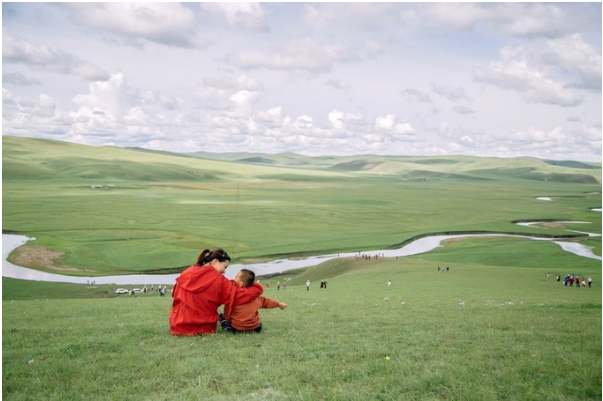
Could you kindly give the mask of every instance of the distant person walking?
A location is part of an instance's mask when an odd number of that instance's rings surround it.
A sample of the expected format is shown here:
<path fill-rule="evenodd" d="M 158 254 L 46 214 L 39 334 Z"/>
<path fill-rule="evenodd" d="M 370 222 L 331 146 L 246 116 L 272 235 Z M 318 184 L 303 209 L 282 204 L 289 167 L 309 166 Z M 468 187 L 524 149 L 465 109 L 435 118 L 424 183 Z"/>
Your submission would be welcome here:
<path fill-rule="evenodd" d="M 589 276 L 588 281 L 588 286 L 590 289 L 592 282 L 592 277 Z"/>
<path fill-rule="evenodd" d="M 218 307 L 223 304 L 229 304 L 233 306 L 250 302 L 263 293 L 263 289 L 258 282 L 249 287 L 241 287 L 225 277 L 224 273 L 230 262 L 230 256 L 222 249 L 205 249 L 198 255 L 196 263 L 181 273 L 177 280 L 172 292 L 173 302 L 169 317 L 170 330 L 172 335 L 190 335 L 215 334 L 218 320 Z"/>
<path fill-rule="evenodd" d="M 307 280 L 306 283 L 307 291 L 309 291 L 310 287 L 310 280 Z"/>

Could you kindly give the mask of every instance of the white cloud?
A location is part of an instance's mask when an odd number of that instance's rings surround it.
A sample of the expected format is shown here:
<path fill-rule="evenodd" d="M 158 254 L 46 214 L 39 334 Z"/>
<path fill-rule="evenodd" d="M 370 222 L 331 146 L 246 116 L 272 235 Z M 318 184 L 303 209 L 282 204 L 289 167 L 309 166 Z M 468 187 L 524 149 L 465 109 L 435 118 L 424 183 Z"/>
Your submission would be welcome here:
<path fill-rule="evenodd" d="M 388 130 L 392 129 L 395 123 L 395 115 L 391 114 L 389 114 L 383 117 L 377 117 L 375 121 L 375 127 L 377 130 L 381 129 Z"/>
<path fill-rule="evenodd" d="M 63 139 L 65 131 L 69 129 L 71 121 L 65 117 L 57 107 L 54 99 L 46 94 L 40 94 L 35 100 L 24 100 L 3 88 L 3 105 L 2 109 L 3 121 L 3 134 L 31 135 L 31 132 L 42 132 L 44 136 L 57 137 L 56 139 Z"/>
<path fill-rule="evenodd" d="M 544 50 L 540 56 L 544 63 L 557 68 L 564 72 L 569 74 L 570 84 L 576 87 L 601 92 L 602 74 L 602 62 L 601 49 L 596 50 L 591 46 L 584 42 L 580 34 L 577 33 L 569 36 L 548 41 L 546 50 Z"/>
<path fill-rule="evenodd" d="M 303 18 L 306 24 L 315 29 L 327 29 L 335 27 L 347 26 L 352 29 L 356 30 L 360 29 L 369 31 L 376 30 L 386 25 L 396 24 L 400 23 L 399 17 L 403 10 L 398 4 L 391 3 L 349 2 L 345 3 L 317 3 L 305 4 Z"/>
<path fill-rule="evenodd" d="M 601 147 L 602 135 L 602 128 L 600 124 L 596 125 L 588 126 L 582 126 L 582 131 L 584 135 L 585 140 L 590 142 L 597 143 L 599 148 Z"/>
<path fill-rule="evenodd" d="M 261 97 L 262 84 L 253 78 L 247 75 L 240 75 L 235 77 L 229 76 L 215 77 L 217 76 L 208 76 L 203 78 L 203 84 L 196 89 L 195 94 L 195 101 L 199 107 L 209 110 L 232 110 L 236 108 L 240 111 L 247 110 L 246 113 L 250 110 L 251 105 Z"/>
<path fill-rule="evenodd" d="M 255 115 L 255 120 L 264 126 L 269 130 L 274 128 L 281 127 L 288 124 L 288 119 L 284 116 L 282 112 L 282 107 L 278 106 L 267 110 L 266 111 L 262 110 L 257 111 Z"/>
<path fill-rule="evenodd" d="M 265 13 L 262 7 L 261 3 L 253 2 L 237 3 L 219 2 L 213 3 L 201 3 L 202 9 L 218 16 L 224 20 L 229 27 L 233 27 L 246 29 L 263 31 L 267 29 L 268 25 Z"/>
<path fill-rule="evenodd" d="M 253 103 L 257 100 L 258 96 L 258 92 L 245 90 L 240 90 L 230 96 L 229 100 L 234 103 L 234 105 L 239 116 L 245 116 L 249 115 L 253 113 Z"/>
<path fill-rule="evenodd" d="M 280 48 L 267 51 L 251 50 L 247 50 L 232 52 L 226 55 L 225 60 L 229 63 L 244 69 L 257 69 L 262 68 L 275 70 L 304 71 L 315 73 L 326 72 L 332 70 L 337 63 L 343 63 L 361 60 L 362 52 L 357 49 L 341 45 L 319 44 L 310 39 L 306 38 L 289 41 Z"/>
<path fill-rule="evenodd" d="M 402 91 L 403 96 L 404 95 L 409 99 L 417 102 L 428 103 L 432 104 L 431 96 L 427 93 L 416 89 L 410 88 L 408 88 Z"/>
<path fill-rule="evenodd" d="M 262 84 L 252 77 L 245 75 L 240 75 L 234 78 L 230 77 L 220 77 L 210 76 L 204 77 L 203 82 L 206 85 L 213 88 L 222 89 L 247 90 L 252 91 L 257 91 L 262 89 Z"/>
<path fill-rule="evenodd" d="M 396 124 L 393 128 L 393 132 L 396 134 L 403 135 L 412 135 L 416 133 L 416 131 L 413 126 L 409 123 L 405 122 L 406 123 L 400 123 Z"/>
<path fill-rule="evenodd" d="M 2 71 L 2 84 L 10 84 L 24 86 L 36 85 L 40 85 L 41 81 L 35 78 L 31 78 L 26 76 L 21 73 L 17 72 L 10 72 Z"/>
<path fill-rule="evenodd" d="M 86 79 L 93 80 L 105 79 L 109 76 L 104 70 L 77 57 L 55 46 L 50 46 L 42 44 L 34 44 L 22 38 L 14 36 L 3 30 L 3 40 L 2 53 L 3 63 L 12 64 L 23 64 L 34 70 L 55 73 L 79 76 Z"/>
<path fill-rule="evenodd" d="M 90 93 L 83 95 L 77 95 L 72 99 L 74 103 L 81 107 L 93 110 L 100 110 L 115 117 L 119 117 L 124 115 L 129 107 L 136 105 L 136 99 L 139 95 L 129 87 L 123 73 L 118 73 L 111 76 L 108 81 L 99 81 L 90 85 Z"/>
<path fill-rule="evenodd" d="M 494 156 L 503 154 L 507 157 L 511 157 L 538 154 L 538 157 L 556 159 L 568 159 L 568 155 L 575 155 L 575 160 L 592 160 L 595 155 L 600 152 L 601 140 L 601 127 L 584 127 L 580 130 L 568 131 L 560 126 L 556 126 L 548 130 L 540 129 L 532 126 L 522 129 L 483 131 L 470 131 L 460 126 L 454 127 L 446 126 L 442 128 L 443 140 L 448 141 L 449 150 L 454 150 L 458 153 L 473 154 L 483 156 Z"/>
<path fill-rule="evenodd" d="M 474 68 L 473 75 L 475 80 L 479 82 L 493 85 L 505 89 L 516 91 L 529 103 L 540 103 L 558 105 L 564 107 L 577 106 L 583 101 L 583 97 L 577 90 L 570 88 L 564 83 L 550 76 L 545 68 L 529 61 L 524 48 L 513 49 L 504 47 L 501 51 L 502 61 L 491 62 L 487 68 Z"/>
<path fill-rule="evenodd" d="M 197 36 L 195 17 L 191 11 L 179 3 L 132 3 L 116 2 L 114 3 L 61 3 L 61 5 L 73 11 L 73 19 L 82 25 L 110 32 L 127 38 L 142 39 L 166 45 L 180 47 L 206 47 L 207 42 Z"/>
<path fill-rule="evenodd" d="M 475 112 L 475 110 L 469 107 L 462 105 L 454 105 L 452 108 L 452 110 L 456 113 L 463 115 L 474 114 Z"/>
<path fill-rule="evenodd" d="M 347 91 L 351 89 L 351 85 L 346 85 L 342 83 L 339 79 L 330 79 L 326 81 L 325 80 L 325 85 L 329 86 L 339 91 Z"/>
<path fill-rule="evenodd" d="M 462 31 L 473 31 L 485 26 L 497 32 L 512 36 L 544 36 L 551 37 L 565 34 L 573 29 L 572 23 L 562 8 L 557 5 L 548 3 L 425 3 L 417 6 L 417 13 L 422 17 L 424 22 L 436 27 Z"/>
<path fill-rule="evenodd" d="M 342 120 L 344 113 L 337 110 L 333 110 L 328 116 L 329 120 L 334 128 L 337 129 L 341 129 L 345 126 Z"/>
<path fill-rule="evenodd" d="M 375 129 L 378 131 L 384 131 L 393 134 L 403 136 L 413 136 L 416 132 L 415 128 L 411 124 L 407 122 L 401 123 L 396 123 L 396 118 L 394 114 L 389 114 L 383 117 L 377 117 L 375 120 Z"/>
<path fill-rule="evenodd" d="M 432 91 L 437 94 L 453 102 L 463 99 L 469 100 L 468 96 L 466 95 L 465 90 L 461 87 L 456 87 L 448 85 L 440 85 L 432 83 Z"/>

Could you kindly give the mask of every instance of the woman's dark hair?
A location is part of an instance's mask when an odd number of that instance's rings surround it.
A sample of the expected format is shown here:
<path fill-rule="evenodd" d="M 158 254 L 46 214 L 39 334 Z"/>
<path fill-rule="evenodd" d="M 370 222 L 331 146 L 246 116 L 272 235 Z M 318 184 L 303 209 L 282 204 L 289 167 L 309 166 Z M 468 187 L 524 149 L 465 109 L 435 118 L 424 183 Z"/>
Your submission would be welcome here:
<path fill-rule="evenodd" d="M 216 258 L 220 262 L 230 261 L 231 260 L 230 256 L 222 249 L 220 248 L 212 250 L 209 249 L 205 249 L 198 255 L 196 265 L 199 266 L 203 266 L 209 263 Z"/>

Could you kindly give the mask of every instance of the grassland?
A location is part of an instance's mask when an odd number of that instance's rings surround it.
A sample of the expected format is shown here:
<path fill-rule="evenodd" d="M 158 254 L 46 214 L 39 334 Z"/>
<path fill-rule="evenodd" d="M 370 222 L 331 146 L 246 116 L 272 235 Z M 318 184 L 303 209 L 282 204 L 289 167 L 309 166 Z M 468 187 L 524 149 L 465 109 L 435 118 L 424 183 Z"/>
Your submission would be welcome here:
<path fill-rule="evenodd" d="M 113 274 L 165 270 L 189 265 L 201 248 L 219 246 L 227 249 L 237 262 L 260 257 L 265 258 L 386 248 L 420 235 L 447 232 L 495 232 L 554 235 L 568 235 L 567 229 L 585 230 L 585 226 L 560 225 L 545 229 L 517 226 L 513 221 L 542 220 L 587 221 L 586 231 L 601 233 L 601 215 L 589 209 L 601 206 L 601 164 L 554 163 L 530 158 L 504 159 L 466 157 L 420 158 L 372 156 L 332 158 L 313 158 L 297 155 L 221 155 L 221 160 L 210 159 L 208 155 L 182 155 L 107 147 L 92 147 L 53 141 L 3 136 L 3 229 L 34 237 L 36 241 L 21 250 L 29 256 L 27 264 L 35 268 L 72 274 Z M 55 256 L 50 261 L 34 256 L 49 253 Z M 600 239 L 594 246 L 601 255 Z M 553 197 L 553 201 L 536 200 L 543 197 Z"/>
<path fill-rule="evenodd" d="M 33 282 L 2 278 L 2 396 L 11 400 L 147 399 L 388 400 L 601 400 L 601 261 L 574 256 L 552 242 L 513 238 L 483 238 L 449 242 L 425 255 L 395 259 L 337 259 L 315 267 L 264 280 L 271 284 L 265 295 L 287 303 L 289 308 L 261 311 L 265 330 L 260 335 L 188 337 L 170 337 L 167 319 L 171 298 L 154 293 L 132 297 L 113 293 L 115 287 Z M 485 231 L 548 235 L 580 235 L 575 239 L 601 255 L 601 239 L 570 231 L 601 233 L 601 214 L 590 209 L 601 207 L 601 165 L 590 163 L 460 157 L 417 158 L 372 156 L 311 158 L 299 155 L 209 154 L 179 155 L 135 149 L 101 148 L 34 139 L 3 137 L 3 229 L 38 238 L 20 250 L 36 268 L 73 274 L 140 272 L 189 265 L 201 247 L 223 246 L 238 262 L 251 259 L 385 248 L 428 233 Z M 545 276 L 549 274 L 593 276 L 592 288 L 568 288 Z M 512 222 L 541 220 L 539 227 L 522 227 Z M 288 290 L 275 291 L 276 280 L 289 282 Z M 328 290 L 321 290 L 317 282 L 328 279 Z M 437 273 L 440 266 L 450 267 L 448 273 Z M 304 284 L 308 279 L 313 283 L 309 292 Z"/>

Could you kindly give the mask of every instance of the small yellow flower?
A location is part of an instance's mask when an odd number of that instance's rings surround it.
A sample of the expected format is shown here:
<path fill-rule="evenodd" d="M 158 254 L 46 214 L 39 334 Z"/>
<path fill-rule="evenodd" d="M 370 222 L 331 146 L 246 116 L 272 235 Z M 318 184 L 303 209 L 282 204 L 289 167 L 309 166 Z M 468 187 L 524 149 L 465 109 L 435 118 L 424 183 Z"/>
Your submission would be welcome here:
<path fill-rule="evenodd" d="M 391 358 L 388 356 L 386 356 L 385 359 L 389 361 Z"/>

